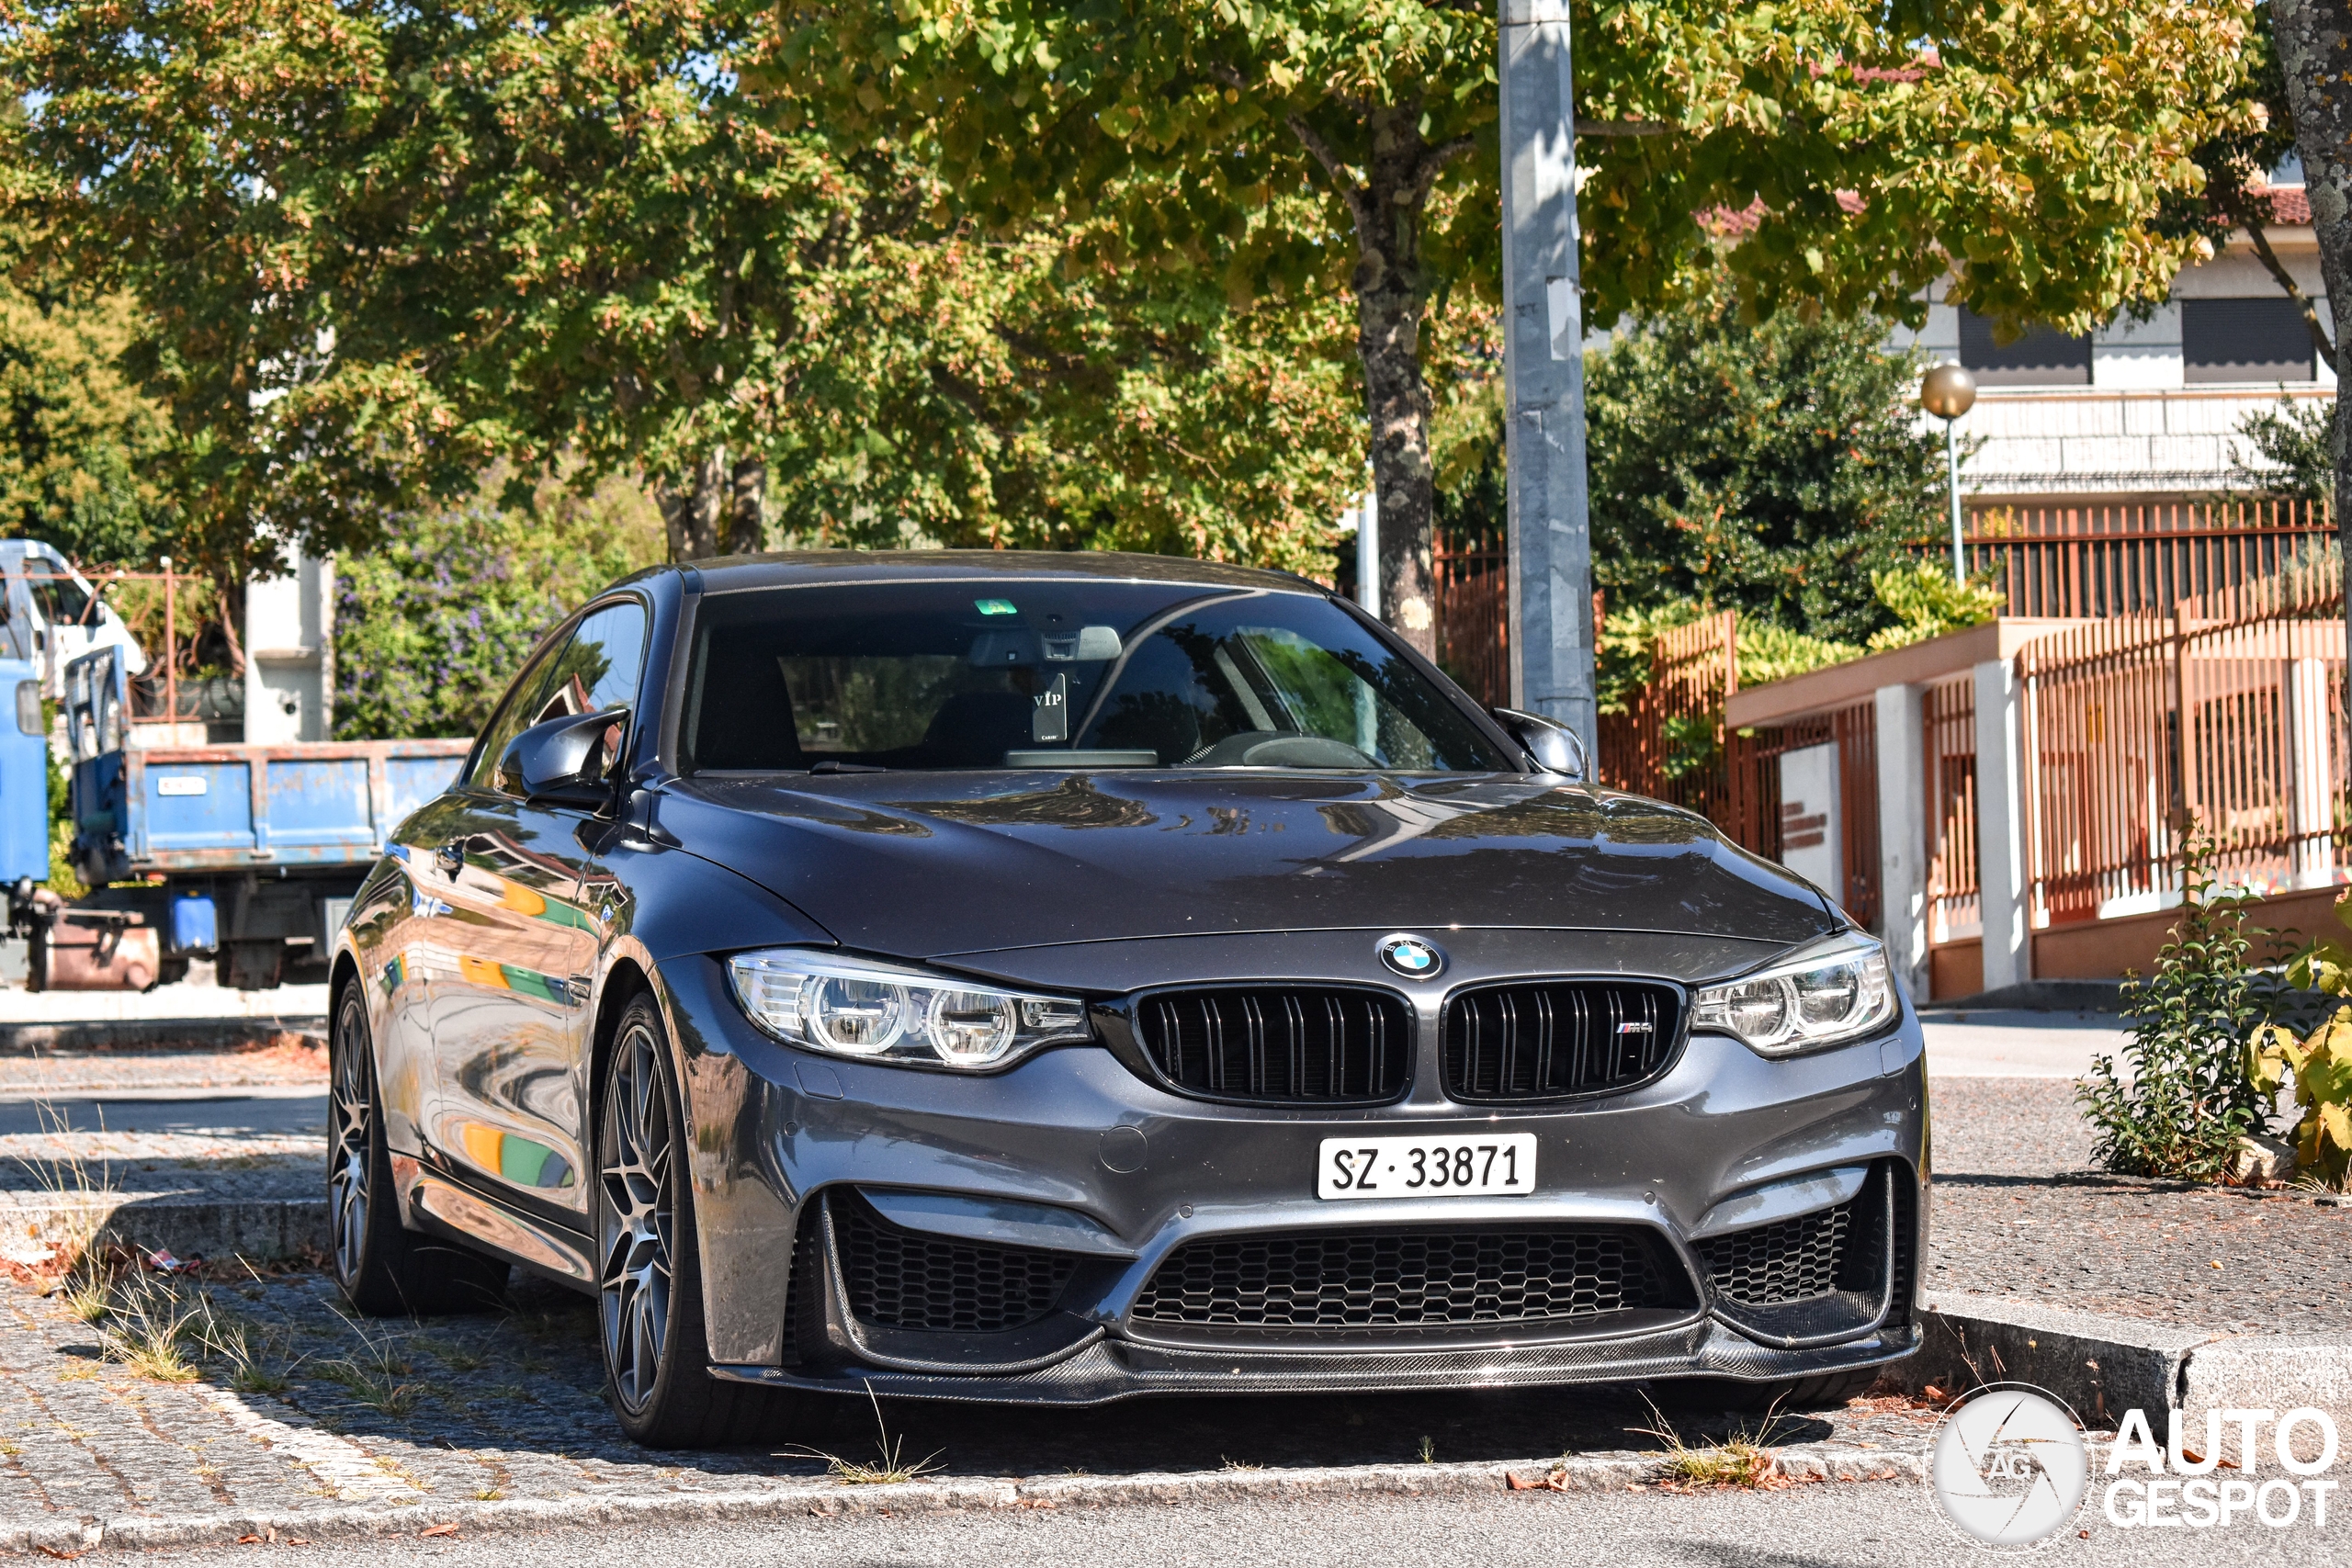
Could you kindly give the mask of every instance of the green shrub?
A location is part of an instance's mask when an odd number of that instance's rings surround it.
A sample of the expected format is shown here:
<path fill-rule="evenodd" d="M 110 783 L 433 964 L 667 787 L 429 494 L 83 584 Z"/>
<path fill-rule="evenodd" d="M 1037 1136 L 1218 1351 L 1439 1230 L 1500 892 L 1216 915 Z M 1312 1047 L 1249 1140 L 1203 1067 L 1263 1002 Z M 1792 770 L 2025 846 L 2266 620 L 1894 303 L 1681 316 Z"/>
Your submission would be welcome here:
<path fill-rule="evenodd" d="M 2095 1159 L 2103 1168 L 2121 1174 L 2200 1180 L 2220 1179 L 2241 1135 L 2267 1128 L 2267 1100 L 2248 1072 L 2245 1044 L 2267 1020 L 2267 1007 L 2250 972 L 2248 953 L 2269 931 L 2245 924 L 2249 890 L 2216 890 L 2211 835 L 2193 821 L 2183 837 L 2182 877 L 2187 901 L 2149 978 L 2128 977 L 2122 994 L 2132 1038 L 2122 1050 L 2132 1077 L 2124 1082 L 2113 1057 L 2102 1054 L 2076 1088 L 2075 1100 L 2095 1134 Z"/>

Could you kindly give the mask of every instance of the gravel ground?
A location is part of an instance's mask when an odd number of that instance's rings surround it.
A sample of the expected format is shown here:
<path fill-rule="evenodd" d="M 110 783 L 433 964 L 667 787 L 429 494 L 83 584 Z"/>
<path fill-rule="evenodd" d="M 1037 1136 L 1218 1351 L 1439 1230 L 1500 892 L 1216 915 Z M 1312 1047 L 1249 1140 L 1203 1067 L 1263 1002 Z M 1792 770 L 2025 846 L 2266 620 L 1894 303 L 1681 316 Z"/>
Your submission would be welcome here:
<path fill-rule="evenodd" d="M 2091 1137 L 2073 1109 L 2071 1083 L 2051 1079 L 1956 1079 L 1931 1084 L 1935 1174 L 1928 1288 L 2023 1297 L 2056 1305 L 2233 1332 L 2297 1332 L 2352 1328 L 2352 1209 L 2323 1208 L 2292 1192 L 2259 1194 L 2107 1176 L 2090 1170 Z"/>
<path fill-rule="evenodd" d="M 20 1055 L 0 1051 L 0 1100 L 33 1100 L 47 1097 L 124 1089 L 208 1089 L 313 1084 L 323 1087 L 326 1081 L 326 1052 L 296 1035 L 288 1035 L 274 1043 L 232 1051 L 134 1050 L 126 1051 L 52 1050 Z"/>

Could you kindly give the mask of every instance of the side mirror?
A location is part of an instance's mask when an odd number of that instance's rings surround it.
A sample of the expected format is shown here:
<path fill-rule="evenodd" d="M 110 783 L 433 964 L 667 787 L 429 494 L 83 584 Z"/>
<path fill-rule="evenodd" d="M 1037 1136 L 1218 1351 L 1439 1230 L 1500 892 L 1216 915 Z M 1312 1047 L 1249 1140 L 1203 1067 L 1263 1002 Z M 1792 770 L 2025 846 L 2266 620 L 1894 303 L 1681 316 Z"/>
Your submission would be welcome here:
<path fill-rule="evenodd" d="M 1581 738 L 1568 728 L 1543 716 L 1498 707 L 1491 712 L 1509 732 L 1544 770 L 1585 781 L 1590 778 L 1589 764 Z"/>
<path fill-rule="evenodd" d="M 496 773 L 501 789 L 526 798 L 587 807 L 605 805 L 612 797 L 610 772 L 618 755 L 629 716 L 628 708 L 617 707 L 590 714 L 560 716 L 532 726 L 516 736 L 502 757 Z"/>

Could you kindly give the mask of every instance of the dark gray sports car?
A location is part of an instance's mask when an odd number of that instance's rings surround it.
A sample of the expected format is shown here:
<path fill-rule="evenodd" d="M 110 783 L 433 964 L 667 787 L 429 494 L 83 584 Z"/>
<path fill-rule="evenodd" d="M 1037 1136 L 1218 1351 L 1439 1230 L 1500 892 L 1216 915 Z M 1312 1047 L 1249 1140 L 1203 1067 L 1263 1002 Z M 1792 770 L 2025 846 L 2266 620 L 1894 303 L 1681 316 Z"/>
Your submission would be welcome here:
<path fill-rule="evenodd" d="M 597 1296 L 613 1400 L 628 1432 L 657 1446 L 726 1442 L 845 1389 L 951 1400 L 1087 1404 L 1152 1393 L 1387 1390 L 1717 1376 L 1812 1400 L 1840 1394 L 1917 1346 L 1913 1285 L 1925 1227 L 1927 1123 L 1920 1032 L 1873 942 L 1815 888 L 1732 845 L 1695 815 L 1595 786 L 1566 734 L 1527 716 L 1486 711 L 1352 606 L 1285 574 L 1115 554 L 830 554 L 735 558 L 641 573 L 600 595 L 551 635 L 523 668 L 453 788 L 408 821 L 358 897 L 334 953 L 333 1211 L 338 1278 L 364 1311 L 463 1306 L 521 1266 Z"/>

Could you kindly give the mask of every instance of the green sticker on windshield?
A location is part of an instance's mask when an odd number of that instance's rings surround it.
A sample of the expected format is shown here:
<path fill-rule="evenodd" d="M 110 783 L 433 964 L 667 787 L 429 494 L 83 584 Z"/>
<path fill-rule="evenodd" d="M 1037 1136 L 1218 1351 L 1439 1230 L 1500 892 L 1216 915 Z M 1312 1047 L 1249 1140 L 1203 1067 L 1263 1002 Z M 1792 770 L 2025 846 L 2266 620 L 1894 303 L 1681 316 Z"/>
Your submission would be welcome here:
<path fill-rule="evenodd" d="M 1013 615 L 1019 614 L 1013 603 L 1000 599 L 981 599 L 975 601 L 978 611 L 984 615 Z"/>

